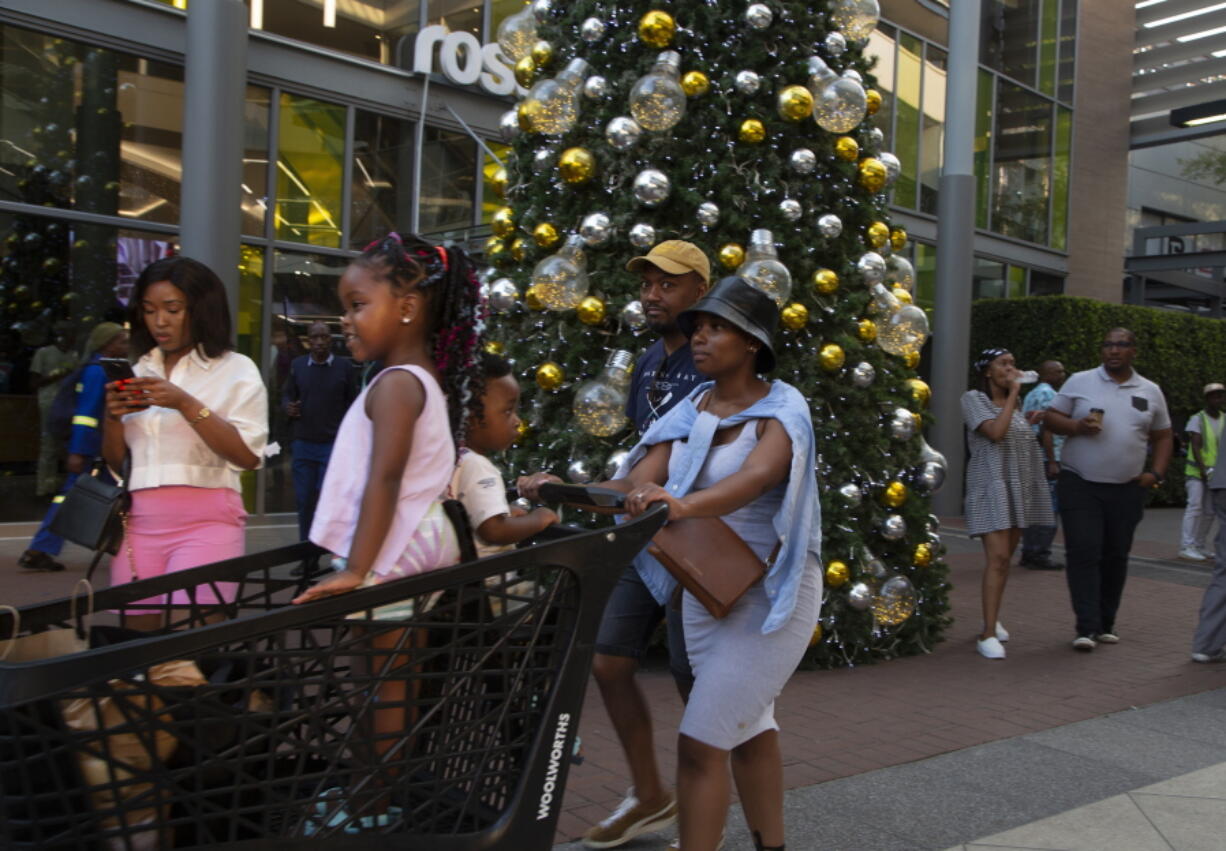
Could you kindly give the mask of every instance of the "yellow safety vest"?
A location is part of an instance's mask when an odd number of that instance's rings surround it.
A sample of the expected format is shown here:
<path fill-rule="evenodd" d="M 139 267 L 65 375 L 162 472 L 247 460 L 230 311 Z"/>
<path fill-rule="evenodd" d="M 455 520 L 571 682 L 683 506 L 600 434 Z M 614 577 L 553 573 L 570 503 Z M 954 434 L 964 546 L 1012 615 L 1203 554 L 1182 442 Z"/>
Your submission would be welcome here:
<path fill-rule="evenodd" d="M 1203 465 L 1207 470 L 1215 465 L 1219 439 L 1219 435 L 1212 427 L 1208 415 L 1203 410 L 1194 415 L 1201 418 L 1201 425 L 1202 445 L 1200 452 Z M 1189 446 L 1185 468 L 1185 476 L 1198 479 L 1200 478 L 1199 468 L 1195 464 L 1194 457 L 1190 446 Z"/>

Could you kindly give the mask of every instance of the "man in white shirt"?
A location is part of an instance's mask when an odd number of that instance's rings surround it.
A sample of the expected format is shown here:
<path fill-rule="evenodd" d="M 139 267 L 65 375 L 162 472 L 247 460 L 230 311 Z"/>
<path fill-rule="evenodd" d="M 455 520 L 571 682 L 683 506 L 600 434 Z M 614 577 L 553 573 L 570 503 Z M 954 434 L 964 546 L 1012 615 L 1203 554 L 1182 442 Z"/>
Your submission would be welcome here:
<path fill-rule="evenodd" d="M 1222 410 L 1226 402 L 1226 385 L 1219 383 L 1209 383 L 1203 389 L 1206 407 L 1189 418 L 1185 428 L 1189 441 L 1185 474 L 1187 500 L 1182 525 L 1179 558 L 1202 563 L 1212 558 L 1207 549 L 1207 537 L 1213 521 L 1213 512 L 1208 500 L 1206 485 L 1216 465 L 1223 424 Z"/>

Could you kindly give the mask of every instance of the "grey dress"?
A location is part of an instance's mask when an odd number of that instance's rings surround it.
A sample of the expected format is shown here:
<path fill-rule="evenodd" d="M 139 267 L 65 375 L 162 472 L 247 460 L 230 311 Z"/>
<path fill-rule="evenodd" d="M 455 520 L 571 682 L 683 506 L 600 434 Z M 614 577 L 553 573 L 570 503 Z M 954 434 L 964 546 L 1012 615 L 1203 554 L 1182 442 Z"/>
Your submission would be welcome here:
<path fill-rule="evenodd" d="M 966 472 L 965 514 L 968 533 L 973 537 L 1004 529 L 1054 525 L 1050 493 L 1045 476 L 1041 450 L 1033 430 L 1018 409 L 1014 410 L 1004 439 L 998 443 L 982 435 L 977 429 L 982 423 L 995 419 L 1002 409 L 980 390 L 970 390 L 963 395 L 961 401 L 970 454 Z"/>

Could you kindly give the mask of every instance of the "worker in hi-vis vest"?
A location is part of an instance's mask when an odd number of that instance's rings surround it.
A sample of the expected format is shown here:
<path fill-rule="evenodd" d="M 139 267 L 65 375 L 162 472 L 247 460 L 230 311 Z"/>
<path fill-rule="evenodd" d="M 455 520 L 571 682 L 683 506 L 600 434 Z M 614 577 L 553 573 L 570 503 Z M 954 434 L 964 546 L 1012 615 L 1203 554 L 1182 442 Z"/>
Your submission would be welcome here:
<path fill-rule="evenodd" d="M 1185 468 L 1187 503 L 1183 519 L 1179 557 L 1188 560 L 1201 562 L 1213 559 L 1213 554 L 1206 551 L 1208 533 L 1213 520 L 1213 512 L 1207 503 L 1208 496 L 1207 483 L 1217 461 L 1218 447 L 1222 436 L 1223 408 L 1226 404 L 1226 384 L 1211 383 L 1204 386 L 1205 408 L 1192 416 L 1185 427 L 1189 440 L 1189 448 Z"/>

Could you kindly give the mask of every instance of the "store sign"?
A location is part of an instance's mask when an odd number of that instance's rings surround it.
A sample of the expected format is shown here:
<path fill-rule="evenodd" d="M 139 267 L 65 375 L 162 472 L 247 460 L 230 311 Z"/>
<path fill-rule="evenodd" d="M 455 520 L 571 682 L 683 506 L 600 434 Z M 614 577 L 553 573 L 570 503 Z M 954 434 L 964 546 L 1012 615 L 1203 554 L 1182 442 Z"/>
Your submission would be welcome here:
<path fill-rule="evenodd" d="M 420 73 L 433 73 L 437 47 L 438 69 L 450 81 L 462 86 L 477 86 L 493 95 L 508 95 L 517 90 L 521 95 L 526 91 L 516 84 L 513 73 L 499 47 L 496 43 L 482 45 L 472 33 L 465 31 L 450 31 L 442 25 L 431 25 L 422 30 L 416 38 L 413 71 Z"/>

